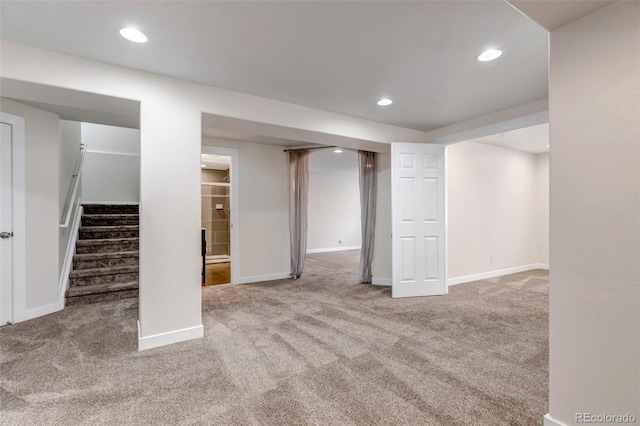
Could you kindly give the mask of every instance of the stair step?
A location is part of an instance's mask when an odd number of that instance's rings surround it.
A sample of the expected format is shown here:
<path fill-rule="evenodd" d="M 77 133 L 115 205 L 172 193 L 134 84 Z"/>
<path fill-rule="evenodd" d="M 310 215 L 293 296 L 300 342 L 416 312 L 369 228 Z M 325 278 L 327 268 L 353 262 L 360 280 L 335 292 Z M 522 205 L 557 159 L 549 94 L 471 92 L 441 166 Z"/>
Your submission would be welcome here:
<path fill-rule="evenodd" d="M 138 265 L 139 259 L 139 251 L 124 251 L 120 252 L 101 253 L 79 254 L 73 255 L 73 270 L 78 270 L 129 265 Z"/>
<path fill-rule="evenodd" d="M 139 206 L 136 204 L 83 204 L 83 210 L 84 214 L 139 214 Z"/>
<path fill-rule="evenodd" d="M 90 239 L 135 238 L 139 237 L 139 226 L 101 226 L 89 227 L 81 226 L 79 229 L 79 239 L 82 240 Z"/>
<path fill-rule="evenodd" d="M 66 297 L 73 297 L 96 294 L 102 294 L 111 292 L 133 290 L 137 290 L 139 285 L 137 281 L 132 281 L 130 282 L 108 283 L 96 284 L 77 287 L 70 287 L 66 293 Z"/>
<path fill-rule="evenodd" d="M 137 281 L 139 268 L 138 265 L 125 265 L 123 266 L 117 266 L 97 268 L 74 270 L 70 272 L 69 281 L 69 287 L 78 286 L 83 286 L 95 284 L 113 283 L 124 282 Z"/>
<path fill-rule="evenodd" d="M 87 227 L 110 226 L 139 225 L 139 214 L 83 214 L 81 220 L 82 226 Z"/>
<path fill-rule="evenodd" d="M 138 297 L 139 293 L 139 289 L 134 289 L 128 290 L 113 291 L 105 293 L 81 295 L 77 296 L 70 296 L 66 298 L 65 303 L 66 306 L 91 304 L 95 303 L 112 301 Z"/>
<path fill-rule="evenodd" d="M 119 238 L 117 239 L 102 239 L 78 240 L 76 244 L 76 254 L 102 253 L 110 253 L 130 251 L 137 251 L 139 248 L 139 238 Z"/>

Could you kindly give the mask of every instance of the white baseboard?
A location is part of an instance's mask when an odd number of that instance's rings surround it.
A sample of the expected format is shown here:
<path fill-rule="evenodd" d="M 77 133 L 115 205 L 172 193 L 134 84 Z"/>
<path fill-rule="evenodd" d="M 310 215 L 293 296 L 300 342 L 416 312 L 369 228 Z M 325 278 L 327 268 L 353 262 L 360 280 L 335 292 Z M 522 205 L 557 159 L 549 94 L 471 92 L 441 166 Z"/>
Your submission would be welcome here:
<path fill-rule="evenodd" d="M 554 419 L 549 415 L 551 414 L 545 414 L 544 419 L 543 426 L 568 426 L 568 425 L 564 423 Z"/>
<path fill-rule="evenodd" d="M 138 319 L 137 325 L 138 329 L 138 351 L 141 351 L 163 346 L 194 339 L 201 338 L 204 336 L 204 329 L 202 325 L 184 329 L 172 331 L 144 337 L 140 337 L 140 324 Z"/>
<path fill-rule="evenodd" d="M 260 282 L 277 280 L 286 279 L 291 276 L 291 272 L 281 272 L 283 273 L 270 274 L 254 276 L 241 277 L 233 284 L 246 284 Z"/>
<path fill-rule="evenodd" d="M 337 247 L 324 248 L 312 249 L 307 249 L 306 253 L 309 254 L 315 253 L 330 252 L 342 251 L 353 250 L 360 250 L 362 246 L 341 246 Z"/>
<path fill-rule="evenodd" d="M 515 273 L 528 271 L 536 269 L 544 269 L 538 264 L 531 264 L 517 267 L 510 268 L 499 270 L 492 271 L 476 274 L 453 278 L 448 279 L 447 282 L 448 286 L 460 284 L 470 282 L 507 275 Z"/>
<path fill-rule="evenodd" d="M 64 307 L 64 298 L 63 300 L 52 304 L 32 309 L 26 310 L 25 314 L 24 321 L 36 318 L 56 312 L 61 311 Z"/>
<path fill-rule="evenodd" d="M 379 278 L 373 277 L 372 280 L 372 284 L 374 285 L 387 286 L 391 286 L 392 284 L 392 280 L 387 278 Z"/>
<path fill-rule="evenodd" d="M 538 263 L 534 265 L 536 266 L 536 270 L 537 269 L 549 270 L 549 264 Z"/>
<path fill-rule="evenodd" d="M 72 262 L 75 251 L 78 234 L 83 208 L 79 199 L 75 210 L 75 214 L 71 223 L 69 239 L 66 250 L 62 269 L 59 281 L 59 299 L 62 310 L 65 306 L 65 295 L 68 288 L 69 280 L 69 275 L 72 268 Z"/>

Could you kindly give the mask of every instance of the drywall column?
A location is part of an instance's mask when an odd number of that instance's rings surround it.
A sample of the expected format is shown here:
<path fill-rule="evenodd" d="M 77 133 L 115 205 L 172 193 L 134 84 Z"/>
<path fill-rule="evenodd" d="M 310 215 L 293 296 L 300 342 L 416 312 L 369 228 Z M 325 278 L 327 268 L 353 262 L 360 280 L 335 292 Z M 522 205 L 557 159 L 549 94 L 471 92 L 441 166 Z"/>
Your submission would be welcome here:
<path fill-rule="evenodd" d="M 635 415 L 640 422 L 640 74 L 640 2 L 622 2 L 614 3 L 552 32 L 550 40 L 550 134 L 551 142 L 550 181 L 550 418 L 548 424 L 579 424 L 576 413 Z"/>
<path fill-rule="evenodd" d="M 203 336 L 201 316 L 200 235 L 200 182 L 201 112 L 191 105 L 175 101 L 176 97 L 168 93 L 163 96 L 145 98 L 141 105 L 141 120 L 140 239 L 140 251 L 139 350 Z"/>

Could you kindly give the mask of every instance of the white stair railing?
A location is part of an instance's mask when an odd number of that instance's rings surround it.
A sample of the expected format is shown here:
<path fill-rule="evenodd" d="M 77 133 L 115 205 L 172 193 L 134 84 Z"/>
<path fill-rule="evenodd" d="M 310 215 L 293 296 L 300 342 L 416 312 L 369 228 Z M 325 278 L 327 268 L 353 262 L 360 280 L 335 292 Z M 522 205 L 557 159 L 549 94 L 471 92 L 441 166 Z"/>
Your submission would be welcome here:
<path fill-rule="evenodd" d="M 80 145 L 81 153 L 76 172 L 72 175 L 72 179 L 69 186 L 70 191 L 68 192 L 59 226 L 61 228 L 65 228 L 69 227 L 71 219 L 71 215 L 75 205 L 77 204 L 76 199 L 78 195 L 78 189 L 81 178 L 83 164 L 86 151 L 85 143 Z"/>

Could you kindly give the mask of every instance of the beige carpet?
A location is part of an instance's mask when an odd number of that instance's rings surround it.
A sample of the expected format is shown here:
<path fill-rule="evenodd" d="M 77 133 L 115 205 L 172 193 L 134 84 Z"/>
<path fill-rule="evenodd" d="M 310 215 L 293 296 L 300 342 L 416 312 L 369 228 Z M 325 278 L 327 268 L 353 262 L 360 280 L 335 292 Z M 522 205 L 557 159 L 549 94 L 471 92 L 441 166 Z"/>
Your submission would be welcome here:
<path fill-rule="evenodd" d="M 388 288 L 356 283 L 357 252 L 309 255 L 305 275 L 299 280 L 240 286 L 223 285 L 203 288 L 203 319 L 206 338 L 139 353 L 136 349 L 137 301 L 127 300 L 69 307 L 60 313 L 0 329 L 0 377 L 1 425 L 125 425 L 539 425 L 547 411 L 548 351 L 548 272 L 539 270 L 452 287 L 448 296 L 392 300 Z"/>

